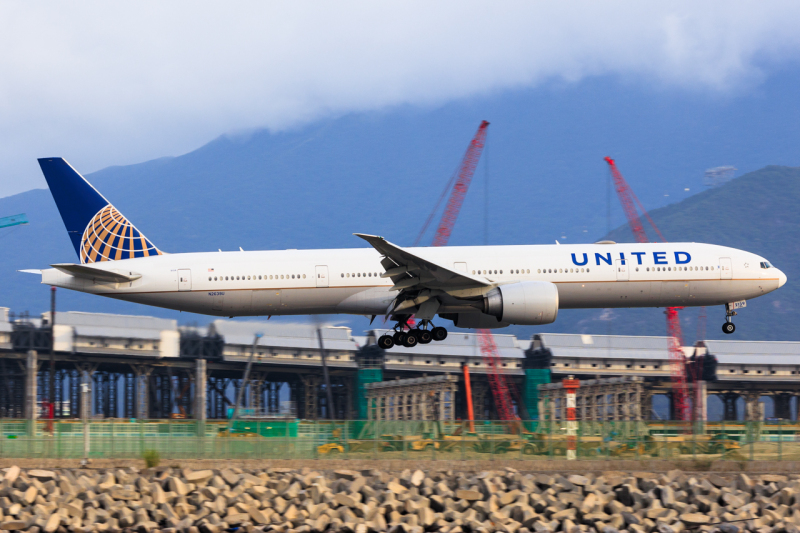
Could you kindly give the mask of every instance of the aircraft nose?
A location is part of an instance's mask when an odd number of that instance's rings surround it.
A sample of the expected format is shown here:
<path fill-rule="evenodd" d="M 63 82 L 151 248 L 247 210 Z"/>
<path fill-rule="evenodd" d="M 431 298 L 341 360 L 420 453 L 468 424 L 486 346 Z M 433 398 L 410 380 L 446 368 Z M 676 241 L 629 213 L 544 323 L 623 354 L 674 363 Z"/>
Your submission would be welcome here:
<path fill-rule="evenodd" d="M 779 270 L 779 288 L 783 286 L 786 282 L 787 281 L 787 277 L 785 273 L 784 272 Z"/>

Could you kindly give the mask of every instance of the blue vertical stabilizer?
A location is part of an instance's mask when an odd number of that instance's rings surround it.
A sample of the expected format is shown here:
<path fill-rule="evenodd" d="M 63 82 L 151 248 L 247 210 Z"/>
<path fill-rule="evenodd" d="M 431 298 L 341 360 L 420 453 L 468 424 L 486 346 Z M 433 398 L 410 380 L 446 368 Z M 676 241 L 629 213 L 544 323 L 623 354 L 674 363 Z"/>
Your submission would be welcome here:
<path fill-rule="evenodd" d="M 82 176 L 62 158 L 44 158 L 38 160 L 41 168 L 68 232 L 70 238 L 82 263 L 87 263 L 160 255 L 160 251 L 149 241 Z"/>

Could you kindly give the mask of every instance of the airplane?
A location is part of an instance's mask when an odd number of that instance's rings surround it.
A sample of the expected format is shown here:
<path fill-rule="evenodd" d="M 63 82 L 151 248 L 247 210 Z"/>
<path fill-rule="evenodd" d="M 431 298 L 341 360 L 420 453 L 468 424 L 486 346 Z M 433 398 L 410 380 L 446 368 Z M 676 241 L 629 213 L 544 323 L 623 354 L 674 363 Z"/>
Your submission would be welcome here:
<path fill-rule="evenodd" d="M 446 339 L 447 328 L 432 324 L 436 317 L 453 322 L 458 328 L 501 328 L 510 325 L 541 325 L 555 322 L 560 309 L 708 306 L 725 305 L 726 315 L 722 330 L 728 335 L 736 331 L 732 318 L 749 300 L 778 289 L 786 283 L 786 275 L 761 256 L 733 248 L 699 243 L 618 244 L 610 241 L 571 245 L 469 246 L 404 248 L 375 235 L 357 233 L 371 248 L 183 253 L 169 254 L 159 249 L 63 158 L 46 158 L 38 160 L 77 254 L 80 263 L 58 263 L 45 270 L 25 270 L 41 275 L 43 284 L 153 306 L 208 315 L 229 317 L 328 314 L 383 315 L 395 322 L 393 335 L 382 335 L 377 342 L 385 350 L 397 345 L 408 347 Z M 418 321 L 414 328 L 408 326 L 411 315 Z"/>

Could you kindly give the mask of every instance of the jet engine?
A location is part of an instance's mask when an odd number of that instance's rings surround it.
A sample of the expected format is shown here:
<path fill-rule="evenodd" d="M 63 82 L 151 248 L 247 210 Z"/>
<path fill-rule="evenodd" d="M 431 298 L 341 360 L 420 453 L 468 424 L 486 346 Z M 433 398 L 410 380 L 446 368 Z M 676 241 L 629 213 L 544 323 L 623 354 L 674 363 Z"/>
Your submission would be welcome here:
<path fill-rule="evenodd" d="M 519 325 L 535 325 L 548 324 L 555 321 L 558 313 L 559 303 L 559 297 L 556 285 L 550 282 L 540 281 L 528 281 L 499 286 L 488 293 L 484 298 L 484 313 L 495 317 L 501 322 Z"/>

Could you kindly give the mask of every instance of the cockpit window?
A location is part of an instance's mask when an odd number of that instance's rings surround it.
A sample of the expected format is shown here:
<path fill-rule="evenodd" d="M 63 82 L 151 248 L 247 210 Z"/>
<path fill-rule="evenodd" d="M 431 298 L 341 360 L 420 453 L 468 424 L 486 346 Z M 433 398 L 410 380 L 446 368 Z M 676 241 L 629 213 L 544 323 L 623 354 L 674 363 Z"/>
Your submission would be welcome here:
<path fill-rule="evenodd" d="M 767 261 L 760 263 L 761 268 L 764 269 L 772 268 L 772 265 Z"/>

